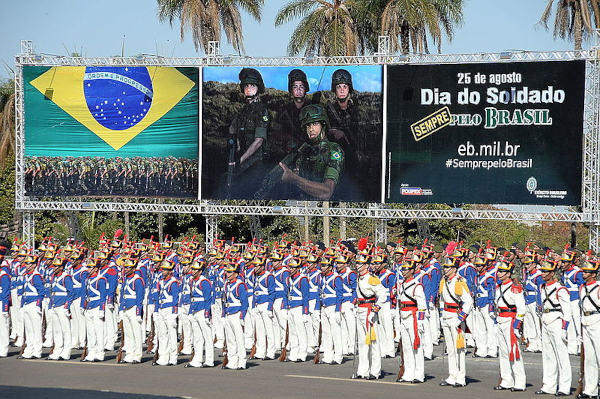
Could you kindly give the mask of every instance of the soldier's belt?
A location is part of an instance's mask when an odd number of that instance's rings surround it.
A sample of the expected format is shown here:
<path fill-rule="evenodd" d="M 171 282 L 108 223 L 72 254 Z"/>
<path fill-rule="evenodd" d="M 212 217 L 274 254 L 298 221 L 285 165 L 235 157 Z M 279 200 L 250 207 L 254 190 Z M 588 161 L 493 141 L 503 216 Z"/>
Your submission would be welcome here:
<path fill-rule="evenodd" d="M 600 311 L 583 311 L 583 315 L 585 316 L 589 316 L 597 314 L 600 314 Z"/>
<path fill-rule="evenodd" d="M 561 310 L 559 309 L 543 309 L 542 313 L 545 313 L 558 312 Z"/>

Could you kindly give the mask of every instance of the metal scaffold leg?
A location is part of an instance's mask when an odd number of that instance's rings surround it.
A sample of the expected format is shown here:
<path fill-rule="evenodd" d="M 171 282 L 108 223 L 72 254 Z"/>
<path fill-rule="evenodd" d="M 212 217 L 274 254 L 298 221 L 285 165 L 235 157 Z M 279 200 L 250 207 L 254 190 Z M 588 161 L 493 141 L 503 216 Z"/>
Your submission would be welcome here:
<path fill-rule="evenodd" d="M 206 215 L 206 228 L 205 245 L 208 247 L 212 246 L 213 242 L 216 238 L 218 233 L 218 216 L 214 215 Z"/>
<path fill-rule="evenodd" d="M 374 237 L 376 245 L 385 245 L 387 242 L 387 219 L 379 219 L 374 223 L 376 223 L 375 228 L 375 237 Z"/>
<path fill-rule="evenodd" d="M 590 226 L 589 245 L 590 249 L 597 253 L 599 251 L 600 231 L 600 224 L 594 224 Z"/>
<path fill-rule="evenodd" d="M 33 249 L 35 242 L 35 218 L 34 212 L 23 212 L 23 222 L 22 239 L 26 244 L 28 248 Z"/>

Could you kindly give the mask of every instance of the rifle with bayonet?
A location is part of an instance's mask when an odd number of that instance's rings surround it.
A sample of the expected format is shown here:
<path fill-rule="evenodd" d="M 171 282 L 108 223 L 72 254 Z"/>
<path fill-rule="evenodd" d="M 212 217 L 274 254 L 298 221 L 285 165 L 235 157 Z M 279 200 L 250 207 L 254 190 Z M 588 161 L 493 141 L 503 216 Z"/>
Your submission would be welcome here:
<path fill-rule="evenodd" d="M 265 199 L 270 199 L 270 193 L 281 181 L 283 174 L 283 169 L 277 164 L 266 174 L 259 189 L 255 192 L 254 199 L 258 200 Z M 310 150 L 310 146 L 306 143 L 303 143 L 299 148 L 294 150 L 284 157 L 281 162 L 292 169 L 293 167 L 299 157 Z"/>

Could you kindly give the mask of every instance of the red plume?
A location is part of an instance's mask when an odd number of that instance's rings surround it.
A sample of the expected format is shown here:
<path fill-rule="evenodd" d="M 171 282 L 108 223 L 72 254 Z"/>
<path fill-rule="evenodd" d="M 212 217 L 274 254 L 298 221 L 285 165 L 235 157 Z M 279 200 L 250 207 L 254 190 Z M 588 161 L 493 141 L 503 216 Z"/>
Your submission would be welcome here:
<path fill-rule="evenodd" d="M 570 245 L 569 243 L 566 243 L 564 249 L 567 250 L 569 249 Z"/>
<path fill-rule="evenodd" d="M 119 237 L 123 232 L 123 230 L 121 229 L 119 229 L 115 231 L 114 236 L 115 239 Z"/>
<path fill-rule="evenodd" d="M 486 245 L 486 249 L 490 248 L 491 246 L 491 240 L 487 240 Z"/>
<path fill-rule="evenodd" d="M 367 246 L 368 242 L 368 239 L 364 237 L 358 241 L 358 247 L 359 251 L 363 251 Z"/>
<path fill-rule="evenodd" d="M 425 239 L 422 245 L 425 246 L 427 244 L 428 240 L 428 238 L 425 238 Z"/>
<path fill-rule="evenodd" d="M 403 238 L 399 238 L 397 241 L 398 244 L 401 244 L 403 240 L 401 239 Z"/>

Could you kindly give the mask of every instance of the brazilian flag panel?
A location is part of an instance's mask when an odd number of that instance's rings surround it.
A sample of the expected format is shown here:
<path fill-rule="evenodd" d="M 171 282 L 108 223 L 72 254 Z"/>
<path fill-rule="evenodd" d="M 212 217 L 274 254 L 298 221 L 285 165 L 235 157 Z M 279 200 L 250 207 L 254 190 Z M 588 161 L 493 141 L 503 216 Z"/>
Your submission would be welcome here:
<path fill-rule="evenodd" d="M 30 196 L 78 196 L 197 197 L 197 178 L 199 131 L 199 68 L 109 66 L 91 67 L 54 67 L 24 66 L 23 71 L 25 86 L 25 124 L 26 194 Z"/>

